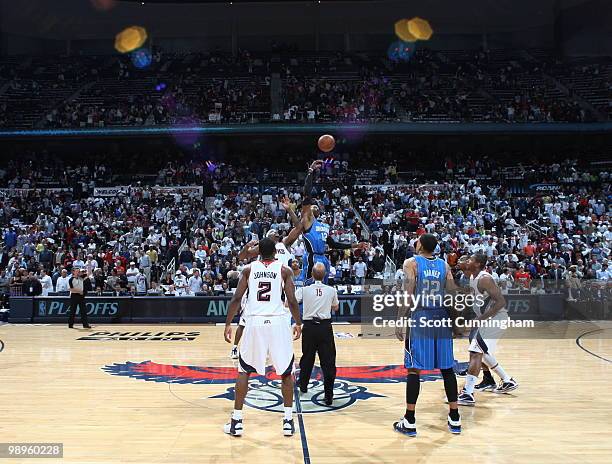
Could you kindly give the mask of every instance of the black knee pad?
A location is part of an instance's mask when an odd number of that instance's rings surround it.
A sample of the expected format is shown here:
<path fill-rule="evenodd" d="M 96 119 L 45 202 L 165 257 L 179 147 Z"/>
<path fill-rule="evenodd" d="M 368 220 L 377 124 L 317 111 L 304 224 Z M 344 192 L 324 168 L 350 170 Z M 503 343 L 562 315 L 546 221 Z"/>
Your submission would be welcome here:
<path fill-rule="evenodd" d="M 418 373 L 409 372 L 407 376 L 406 387 L 406 402 L 409 404 L 416 404 L 417 400 L 420 390 L 420 377 Z"/>
<path fill-rule="evenodd" d="M 458 395 L 458 390 L 456 377 L 453 368 L 446 369 L 441 369 L 441 374 L 444 382 L 444 386 L 448 402 L 456 402 Z"/>

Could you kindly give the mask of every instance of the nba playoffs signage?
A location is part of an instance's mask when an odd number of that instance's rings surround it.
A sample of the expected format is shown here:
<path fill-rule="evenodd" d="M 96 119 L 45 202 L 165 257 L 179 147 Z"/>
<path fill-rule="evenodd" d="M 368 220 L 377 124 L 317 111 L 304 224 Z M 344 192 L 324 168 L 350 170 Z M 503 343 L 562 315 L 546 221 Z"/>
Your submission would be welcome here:
<path fill-rule="evenodd" d="M 129 321 L 129 309 L 128 307 L 130 298 L 110 298 L 97 297 L 86 299 L 85 305 L 89 319 L 96 322 L 124 322 Z M 50 322 L 67 321 L 70 304 L 70 298 L 66 297 L 35 298 L 33 318 L 34 322 Z M 80 310 L 76 314 L 77 318 L 80 317 Z"/>

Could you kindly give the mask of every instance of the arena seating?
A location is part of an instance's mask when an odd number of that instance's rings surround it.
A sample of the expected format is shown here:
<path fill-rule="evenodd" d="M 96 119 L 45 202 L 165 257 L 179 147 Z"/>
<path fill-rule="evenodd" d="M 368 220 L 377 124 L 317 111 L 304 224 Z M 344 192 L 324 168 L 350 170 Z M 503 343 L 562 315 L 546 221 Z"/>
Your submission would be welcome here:
<path fill-rule="evenodd" d="M 386 121 L 441 122 L 585 122 L 610 118 L 610 60 L 605 58 L 567 58 L 560 60 L 547 50 L 493 50 L 486 52 L 459 50 L 433 51 L 419 48 L 408 62 L 395 63 L 386 58 L 358 53 L 345 54 L 283 51 L 254 57 L 244 50 L 236 57 L 220 53 L 206 54 L 154 53 L 151 65 L 144 69 L 136 69 L 127 57 L 89 57 L 6 58 L 0 64 L 0 127 L 7 128 L 62 127 L 66 128 L 195 123 L 251 123 L 282 119 L 295 122 Z M 273 73 L 278 72 L 282 81 L 279 89 L 270 85 Z M 282 114 L 272 114 L 272 101 L 281 101 Z"/>

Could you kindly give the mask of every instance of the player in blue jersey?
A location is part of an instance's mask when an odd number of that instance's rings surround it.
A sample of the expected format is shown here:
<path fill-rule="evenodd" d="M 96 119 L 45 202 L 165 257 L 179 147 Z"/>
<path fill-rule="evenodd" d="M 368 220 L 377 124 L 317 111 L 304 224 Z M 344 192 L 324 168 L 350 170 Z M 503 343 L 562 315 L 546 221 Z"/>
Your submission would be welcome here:
<path fill-rule="evenodd" d="M 461 432 L 461 424 L 457 401 L 458 397 L 457 382 L 453 368 L 454 364 L 452 330 L 452 326 L 445 300 L 446 291 L 452 291 L 459 289 L 454 282 L 450 268 L 445 261 L 434 256 L 438 242 L 433 234 L 422 234 L 416 244 L 416 255 L 406 260 L 403 267 L 405 278 L 404 289 L 408 296 L 408 306 L 399 306 L 399 318 L 403 318 L 409 308 L 412 312 L 409 319 L 410 324 L 405 335 L 402 327 L 397 327 L 396 334 L 398 339 L 405 342 L 405 366 L 408 370 L 406 386 L 406 415 L 399 421 L 394 423 L 394 430 L 409 436 L 416 436 L 415 408 L 420 389 L 420 371 L 439 369 L 442 375 L 448 402 L 450 408 L 447 420 L 448 427 L 451 432 L 457 434 Z"/>
<path fill-rule="evenodd" d="M 311 196 L 312 192 L 312 186 L 315 172 L 323 163 L 320 159 L 312 163 L 307 174 L 304 187 L 304 197 L 302 205 L 301 216 L 302 235 L 304 240 L 305 250 L 302 260 L 302 271 L 299 279 L 307 285 L 313 282 L 312 275 L 312 270 L 315 264 L 319 262 L 325 266 L 326 272 L 323 282 L 327 284 L 330 267 L 330 262 L 325 254 L 327 247 L 335 249 L 364 249 L 368 247 L 367 243 L 361 242 L 362 243 L 349 244 L 335 241 L 330 234 L 330 225 L 320 220 L 320 209 Z"/>

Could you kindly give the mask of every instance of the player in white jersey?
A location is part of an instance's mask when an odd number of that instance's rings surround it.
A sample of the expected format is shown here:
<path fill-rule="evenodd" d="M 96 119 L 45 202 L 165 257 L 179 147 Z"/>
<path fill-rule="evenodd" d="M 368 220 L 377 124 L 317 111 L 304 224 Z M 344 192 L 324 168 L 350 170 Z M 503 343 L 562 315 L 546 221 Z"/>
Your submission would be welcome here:
<path fill-rule="evenodd" d="M 281 239 L 277 230 L 271 229 L 267 232 L 266 237 L 272 240 L 275 244 L 275 259 L 281 261 L 285 266 L 289 266 L 294 257 L 287 249 L 297 240 L 302 231 L 300 224 L 292 229 L 288 235 L 282 239 Z M 260 254 L 257 241 L 249 241 L 239 253 L 238 258 L 240 260 L 246 260 L 255 258 Z"/>
<path fill-rule="evenodd" d="M 279 261 L 286 266 L 291 267 L 291 262 L 295 257 L 287 250 L 299 237 L 302 232 L 301 223 L 291 208 L 288 199 L 283 199 L 282 204 L 288 213 L 294 226 L 287 236 L 281 239 L 276 229 L 270 229 L 265 236 L 275 242 L 275 259 Z M 239 253 L 238 260 L 248 260 L 256 258 L 260 253 L 257 239 L 247 243 Z M 231 359 L 238 359 L 238 343 L 240 342 L 244 328 L 243 318 L 241 317 L 230 354 Z"/>
<path fill-rule="evenodd" d="M 291 267 L 291 263 L 295 257 L 290 253 L 285 244 L 280 238 L 277 231 L 275 229 L 271 229 L 265 236 L 274 240 L 278 240 L 275 246 L 275 259 L 281 262 L 286 266 Z"/>
<path fill-rule="evenodd" d="M 234 410 L 229 423 L 224 426 L 224 432 L 234 436 L 243 435 L 242 410 L 247 391 L 249 375 L 254 372 L 264 376 L 266 372 L 266 361 L 269 354 L 276 372 L 283 379 L 281 388 L 284 404 L 283 435 L 288 436 L 294 435 L 295 429 L 292 415 L 293 405 L 293 368 L 294 364 L 293 341 L 301 336 L 301 320 L 293 282 L 293 271 L 274 258 L 275 250 L 274 241 L 267 238 L 259 242 L 261 259 L 246 266 L 239 281 L 238 286 L 229 306 L 224 334 L 225 340 L 230 344 L 232 340 L 231 323 L 237 313 L 243 295 L 248 291 L 248 299 L 244 311 L 245 327 L 239 354 L 238 376 L 236 381 Z M 296 323 L 293 327 L 293 338 L 291 326 L 287 324 L 287 311 L 283 299 L 283 293 L 288 303 L 289 309 Z"/>
<path fill-rule="evenodd" d="M 297 226 L 292 229 L 288 235 L 281 240 L 279 234 L 275 229 L 270 229 L 266 235 L 267 238 L 272 240 L 275 244 L 275 258 L 285 266 L 290 267 L 294 256 L 288 251 L 287 247 L 292 245 L 302 232 L 300 223 L 297 220 Z M 258 242 L 254 240 L 247 243 L 240 252 L 238 256 L 239 260 L 253 259 L 260 254 Z M 239 326 L 236 332 L 234 342 L 229 356 L 233 359 L 238 359 L 238 343 L 240 342 L 244 328 L 244 322 L 242 316 L 239 322 Z M 244 309 L 244 300 L 241 308 Z M 286 209 L 290 210 L 287 205 Z M 292 223 L 294 221 L 292 216 Z"/>
<path fill-rule="evenodd" d="M 473 254 L 464 266 L 465 272 L 470 274 L 470 286 L 473 290 L 475 295 L 474 311 L 479 321 L 489 320 L 489 326 L 472 329 L 470 336 L 470 344 L 468 349 L 471 354 L 464 387 L 458 398 L 458 404 L 471 407 L 475 404 L 474 389 L 483 390 L 492 389 L 497 393 L 506 393 L 518 388 L 518 383 L 507 374 L 495 359 L 494 354 L 498 339 L 503 335 L 502 322 L 508 319 L 505 299 L 497 285 L 490 274 L 484 270 L 487 263 L 487 257 L 483 254 Z M 496 388 L 494 381 L 485 374 L 485 378 L 477 388 L 476 383 L 483 364 L 501 377 L 501 383 Z"/>

